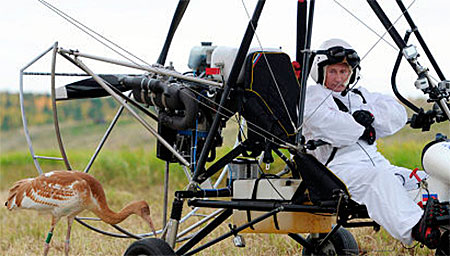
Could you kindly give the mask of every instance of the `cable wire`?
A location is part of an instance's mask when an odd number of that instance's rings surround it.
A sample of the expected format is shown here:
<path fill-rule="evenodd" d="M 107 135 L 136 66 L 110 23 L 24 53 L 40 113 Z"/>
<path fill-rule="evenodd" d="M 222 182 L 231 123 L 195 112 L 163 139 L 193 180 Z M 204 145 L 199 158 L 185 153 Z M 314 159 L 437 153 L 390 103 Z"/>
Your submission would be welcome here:
<path fill-rule="evenodd" d="M 270 64 L 263 50 L 262 44 L 256 31 L 256 29 L 251 21 L 251 18 L 249 13 L 244 2 L 244 0 L 241 0 L 243 6 L 245 10 L 247 16 L 250 20 L 250 24 L 253 30 L 259 46 L 262 52 L 262 54 L 267 65 L 273 81 L 277 90 L 286 112 L 288 116 L 294 131 L 298 132 L 294 123 L 291 117 L 288 109 L 284 99 L 277 82 Z"/>
<path fill-rule="evenodd" d="M 398 51 L 398 48 L 386 40 L 373 29 L 368 25 L 365 23 L 352 12 L 344 6 L 339 2 L 336 0 L 333 1 L 337 4 L 349 14 L 353 17 L 358 21 L 372 32 L 377 36 L 380 38 L 395 50 Z"/>
<path fill-rule="evenodd" d="M 81 30 L 83 32 L 91 37 L 98 42 L 114 52 L 138 66 L 142 66 L 123 54 L 116 50 L 114 48 L 97 38 L 99 37 L 109 43 L 131 56 L 145 64 L 151 66 L 150 64 L 130 52 L 112 41 L 108 39 L 104 36 L 85 25 L 69 15 L 59 9 L 53 5 L 49 3 L 44 0 L 37 0 L 42 4 L 74 26 Z"/>

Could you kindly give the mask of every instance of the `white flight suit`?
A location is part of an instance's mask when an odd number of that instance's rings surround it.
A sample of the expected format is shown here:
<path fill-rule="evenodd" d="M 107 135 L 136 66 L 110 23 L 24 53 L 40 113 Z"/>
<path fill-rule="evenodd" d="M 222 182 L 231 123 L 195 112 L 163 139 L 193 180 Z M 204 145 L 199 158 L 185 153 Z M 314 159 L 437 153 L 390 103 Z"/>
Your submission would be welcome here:
<path fill-rule="evenodd" d="M 372 125 L 375 129 L 377 138 L 394 134 L 406 124 L 407 116 L 404 107 L 391 97 L 376 93 L 371 93 L 363 88 L 358 88 L 368 104 L 363 104 L 363 97 L 350 91 L 345 97 L 338 92 L 334 92 L 320 85 L 307 86 L 305 110 L 304 135 L 307 141 L 312 139 L 327 141 L 330 145 L 321 146 L 310 152 L 321 162 L 325 164 L 330 156 L 334 146 L 338 148 L 334 157 L 327 167 L 345 183 L 353 200 L 366 206 L 370 217 L 384 228 L 395 238 L 407 244 L 412 244 L 411 230 L 421 218 L 423 211 L 409 196 L 407 190 L 417 188 L 417 179 L 409 179 L 410 170 L 392 165 L 377 150 L 376 143 L 370 145 L 365 141 L 359 139 L 365 128 L 354 120 L 351 114 L 358 110 L 366 110 L 371 112 L 375 118 Z M 351 113 L 341 111 L 334 100 L 333 96 L 341 100 Z M 425 177 L 425 173 L 421 172 L 420 176 Z"/>

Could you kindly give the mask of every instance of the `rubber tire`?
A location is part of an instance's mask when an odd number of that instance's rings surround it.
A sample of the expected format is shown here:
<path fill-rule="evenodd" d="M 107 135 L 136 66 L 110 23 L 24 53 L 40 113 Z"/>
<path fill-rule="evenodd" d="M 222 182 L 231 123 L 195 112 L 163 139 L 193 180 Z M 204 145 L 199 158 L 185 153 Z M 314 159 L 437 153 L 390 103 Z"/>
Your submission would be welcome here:
<path fill-rule="evenodd" d="M 442 234 L 440 243 L 435 253 L 436 256 L 441 256 L 450 255 L 450 234 L 448 230 Z"/>
<path fill-rule="evenodd" d="M 330 255 L 330 249 L 331 251 L 331 255 L 359 255 L 359 248 L 357 243 L 353 235 L 346 228 L 340 227 L 331 237 L 328 242 L 324 247 L 325 251 L 320 252 L 318 255 L 326 255 Z M 312 253 L 311 251 L 306 248 L 303 248 L 302 255 L 317 255 Z M 324 233 L 319 235 L 319 241 L 321 241 L 327 234 Z M 309 236 L 305 239 L 309 242 L 312 240 L 311 235 L 307 235 Z"/>
<path fill-rule="evenodd" d="M 124 254 L 124 256 L 152 255 L 176 255 L 174 251 L 164 240 L 157 238 L 145 238 L 147 239 L 142 239 L 134 242 L 128 247 Z"/>

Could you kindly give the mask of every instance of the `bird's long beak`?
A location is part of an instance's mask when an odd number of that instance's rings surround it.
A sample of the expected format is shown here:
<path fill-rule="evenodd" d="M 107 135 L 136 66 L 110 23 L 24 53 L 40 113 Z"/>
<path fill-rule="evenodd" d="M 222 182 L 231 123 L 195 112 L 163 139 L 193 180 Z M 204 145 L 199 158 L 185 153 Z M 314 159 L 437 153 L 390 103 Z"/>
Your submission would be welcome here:
<path fill-rule="evenodd" d="M 156 230 L 153 224 L 151 217 L 148 215 L 144 215 L 141 217 L 143 217 L 146 222 L 147 220 L 147 222 L 152 230 L 153 233 L 155 238 L 157 237 Z"/>

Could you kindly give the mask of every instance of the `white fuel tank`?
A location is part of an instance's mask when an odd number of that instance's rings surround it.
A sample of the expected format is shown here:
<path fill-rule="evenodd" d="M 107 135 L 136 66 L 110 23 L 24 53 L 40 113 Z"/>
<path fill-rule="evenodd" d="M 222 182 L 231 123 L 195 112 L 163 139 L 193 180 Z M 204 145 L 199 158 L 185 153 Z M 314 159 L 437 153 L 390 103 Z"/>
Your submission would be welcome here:
<path fill-rule="evenodd" d="M 430 176 L 428 180 L 429 189 L 431 194 L 437 194 L 439 201 L 446 201 L 450 200 L 450 141 L 446 140 L 432 144 L 426 147 L 423 153 L 422 160 L 422 165 L 424 169 Z"/>
<path fill-rule="evenodd" d="M 433 177 L 441 179 L 445 184 L 450 184 L 450 141 L 443 141 L 434 144 L 427 148 L 423 155 L 422 164 L 425 171 Z"/>

